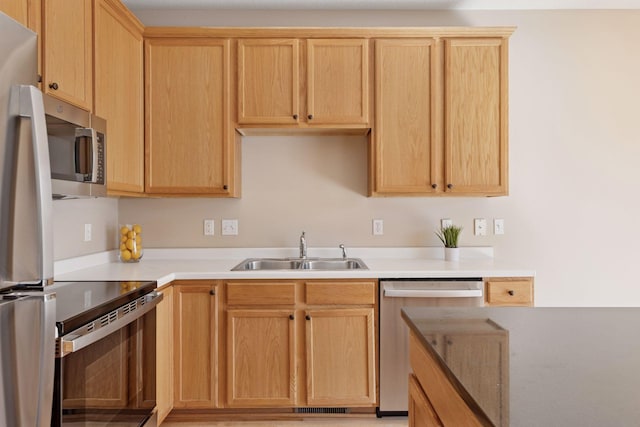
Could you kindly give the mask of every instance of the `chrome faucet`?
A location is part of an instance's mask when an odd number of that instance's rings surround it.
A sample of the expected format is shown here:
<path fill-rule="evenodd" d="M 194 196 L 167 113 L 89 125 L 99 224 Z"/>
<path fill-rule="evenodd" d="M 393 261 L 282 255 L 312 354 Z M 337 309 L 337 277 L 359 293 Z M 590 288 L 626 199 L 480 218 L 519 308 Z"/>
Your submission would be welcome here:
<path fill-rule="evenodd" d="M 342 251 L 342 258 L 344 259 L 348 258 L 347 257 L 346 249 L 344 244 L 340 244 L 339 247 Z"/>
<path fill-rule="evenodd" d="M 305 232 L 303 231 L 300 237 L 300 246 L 299 244 L 300 252 L 300 258 L 305 259 L 307 258 L 307 245 L 306 241 Z"/>

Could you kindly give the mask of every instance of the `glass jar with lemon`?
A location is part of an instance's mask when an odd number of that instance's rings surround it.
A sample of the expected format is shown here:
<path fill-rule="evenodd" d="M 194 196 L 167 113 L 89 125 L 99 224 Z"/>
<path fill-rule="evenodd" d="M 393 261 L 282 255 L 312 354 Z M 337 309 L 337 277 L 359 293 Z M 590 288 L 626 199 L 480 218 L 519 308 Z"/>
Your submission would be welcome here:
<path fill-rule="evenodd" d="M 127 224 L 119 226 L 119 257 L 120 261 L 129 263 L 134 262 L 139 262 L 143 255 L 142 238 L 142 229 L 140 225 L 136 224 L 132 225 Z"/>

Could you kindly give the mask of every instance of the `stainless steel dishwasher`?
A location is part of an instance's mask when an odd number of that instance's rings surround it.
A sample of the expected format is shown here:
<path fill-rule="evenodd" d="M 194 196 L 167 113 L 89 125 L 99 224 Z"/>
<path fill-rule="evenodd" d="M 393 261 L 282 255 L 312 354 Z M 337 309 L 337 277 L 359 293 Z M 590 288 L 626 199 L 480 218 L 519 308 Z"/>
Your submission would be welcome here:
<path fill-rule="evenodd" d="M 429 278 L 427 279 L 380 279 L 380 286 L 380 394 L 380 405 L 377 411 L 378 416 L 393 415 L 405 415 L 408 410 L 408 376 L 410 372 L 408 349 L 408 329 L 401 316 L 401 308 L 406 307 L 441 306 L 483 306 L 483 282 L 481 278 Z"/>

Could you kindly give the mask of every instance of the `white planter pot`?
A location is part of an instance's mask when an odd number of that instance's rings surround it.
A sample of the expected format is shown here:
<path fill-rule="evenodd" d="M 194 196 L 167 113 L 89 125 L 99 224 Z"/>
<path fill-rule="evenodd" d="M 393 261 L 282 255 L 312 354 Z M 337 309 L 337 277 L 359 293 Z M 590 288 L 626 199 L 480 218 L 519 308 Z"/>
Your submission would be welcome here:
<path fill-rule="evenodd" d="M 460 248 L 450 248 L 446 247 L 444 248 L 445 252 L 445 261 L 450 261 L 454 262 L 459 261 L 460 253 Z"/>

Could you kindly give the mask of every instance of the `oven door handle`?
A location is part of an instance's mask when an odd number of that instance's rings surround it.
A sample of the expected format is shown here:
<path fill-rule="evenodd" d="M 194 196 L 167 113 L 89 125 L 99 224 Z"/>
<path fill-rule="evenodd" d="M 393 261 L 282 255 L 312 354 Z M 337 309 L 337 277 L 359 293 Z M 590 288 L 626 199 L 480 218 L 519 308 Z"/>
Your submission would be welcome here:
<path fill-rule="evenodd" d="M 103 326 L 100 326 L 99 320 L 96 320 L 94 328 L 89 332 L 82 333 L 72 332 L 59 339 L 59 346 L 57 350 L 57 357 L 63 357 L 69 354 L 80 350 L 117 331 L 132 322 L 140 318 L 155 308 L 158 303 L 162 300 L 163 296 L 161 292 L 154 291 L 145 296 L 145 302 L 141 307 L 127 313 Z"/>

